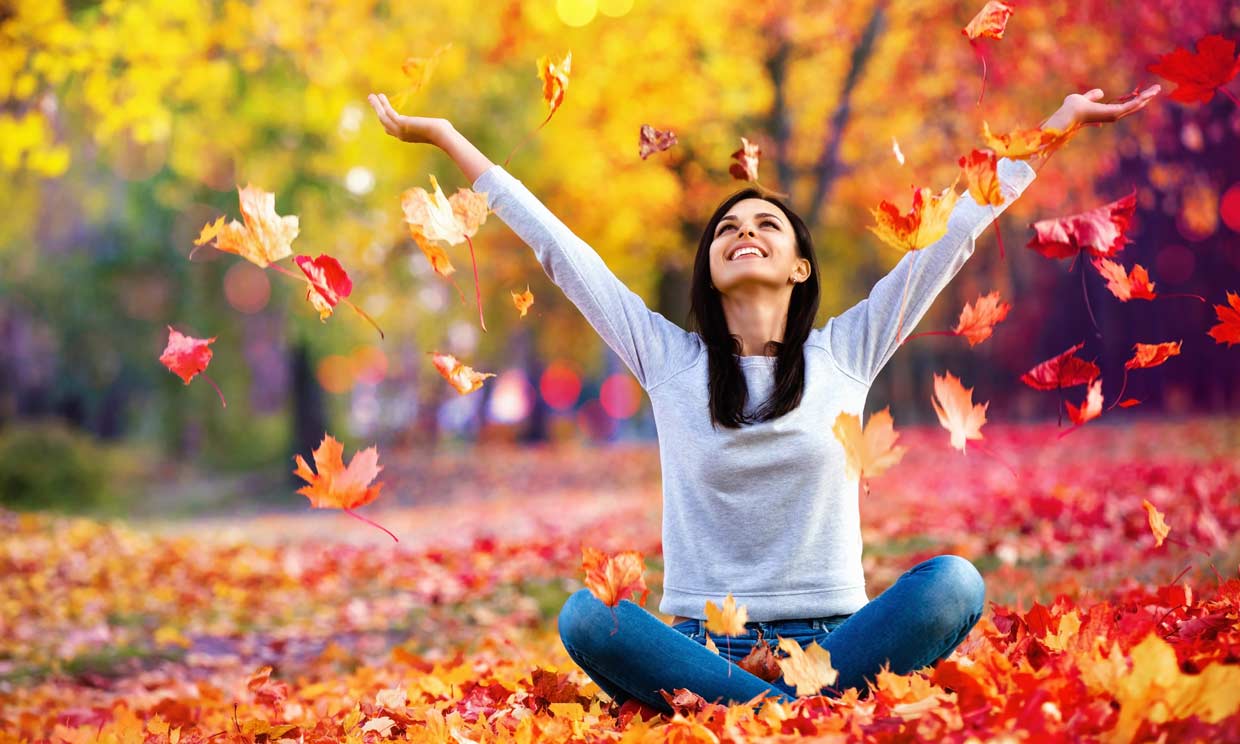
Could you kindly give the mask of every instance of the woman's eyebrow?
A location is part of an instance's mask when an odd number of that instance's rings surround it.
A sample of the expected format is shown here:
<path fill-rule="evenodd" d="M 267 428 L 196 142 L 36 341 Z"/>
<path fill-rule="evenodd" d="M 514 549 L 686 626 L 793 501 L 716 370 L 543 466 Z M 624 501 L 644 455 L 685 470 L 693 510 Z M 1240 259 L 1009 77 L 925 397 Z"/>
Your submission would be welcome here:
<path fill-rule="evenodd" d="M 757 218 L 762 218 L 767 217 L 772 218 L 779 222 L 779 218 L 775 215 L 770 213 L 758 213 L 754 216 Z M 719 220 L 720 224 L 726 221 L 737 220 L 739 219 L 733 215 L 727 215 Z"/>

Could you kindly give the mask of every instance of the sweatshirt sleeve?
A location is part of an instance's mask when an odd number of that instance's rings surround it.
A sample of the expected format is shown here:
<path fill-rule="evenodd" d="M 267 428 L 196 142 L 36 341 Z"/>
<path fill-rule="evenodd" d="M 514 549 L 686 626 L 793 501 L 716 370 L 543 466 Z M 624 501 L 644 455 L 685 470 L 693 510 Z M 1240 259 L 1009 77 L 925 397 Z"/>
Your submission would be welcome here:
<path fill-rule="evenodd" d="M 1002 158 L 996 163 L 1003 203 L 997 206 L 978 205 L 967 191 L 961 196 L 949 216 L 947 232 L 942 238 L 923 249 L 907 253 L 890 272 L 876 283 L 868 297 L 841 314 L 830 319 L 817 333 L 832 353 L 841 369 L 861 383 L 870 384 L 927 312 L 935 298 L 958 272 L 974 251 L 976 240 L 992 221 L 1014 201 L 1035 178 L 1035 171 L 1025 162 Z M 908 285 L 902 322 L 900 311 L 906 280 Z M 895 338 L 897 327 L 901 328 L 901 338 Z"/>
<path fill-rule="evenodd" d="M 572 232 L 519 181 L 499 165 L 494 165 L 478 177 L 471 188 L 487 195 L 488 206 L 519 237 L 531 247 L 547 275 L 582 313 L 590 324 L 627 365 L 643 388 L 648 390 L 696 361 L 701 346 L 696 337 L 647 307 L 641 298 L 617 278 L 594 249 Z"/>

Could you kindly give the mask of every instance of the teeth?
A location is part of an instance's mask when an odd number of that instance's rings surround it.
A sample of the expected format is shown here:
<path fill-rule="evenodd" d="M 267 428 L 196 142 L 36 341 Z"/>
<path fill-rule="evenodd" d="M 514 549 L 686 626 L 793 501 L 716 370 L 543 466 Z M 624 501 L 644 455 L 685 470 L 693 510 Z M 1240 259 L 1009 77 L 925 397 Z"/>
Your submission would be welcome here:
<path fill-rule="evenodd" d="M 751 254 L 761 257 L 761 253 L 758 249 L 750 247 L 746 247 L 740 249 L 732 255 L 731 260 L 735 260 L 744 255 Z"/>

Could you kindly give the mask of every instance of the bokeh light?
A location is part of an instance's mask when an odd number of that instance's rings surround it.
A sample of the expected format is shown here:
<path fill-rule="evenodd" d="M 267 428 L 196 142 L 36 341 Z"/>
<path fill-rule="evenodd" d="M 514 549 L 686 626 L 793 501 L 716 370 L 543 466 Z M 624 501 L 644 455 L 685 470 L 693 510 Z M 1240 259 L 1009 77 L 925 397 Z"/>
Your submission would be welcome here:
<path fill-rule="evenodd" d="M 526 418 L 532 409 L 533 399 L 533 390 L 526 375 L 518 368 L 501 373 L 494 383 L 489 403 L 488 416 L 490 420 L 500 423 L 509 424 L 518 422 Z"/>
<path fill-rule="evenodd" d="M 570 408 L 575 405 L 580 395 L 582 385 L 580 376 L 573 365 L 569 361 L 557 360 L 548 365 L 540 378 L 539 391 L 547 405 L 556 410 L 562 410 Z"/>
<path fill-rule="evenodd" d="M 317 366 L 317 378 L 321 387 L 328 392 L 338 394 L 347 392 L 353 387 L 355 379 L 352 359 L 348 356 L 333 354 L 324 357 Z"/>
<path fill-rule="evenodd" d="M 1219 210 L 1222 220 L 1227 227 L 1233 231 L 1240 233 L 1240 181 L 1231 185 L 1224 194 L 1220 201 Z"/>
<path fill-rule="evenodd" d="M 597 0 L 556 0 L 556 12 L 561 21 L 567 25 L 575 27 L 585 26 L 595 17 L 597 10 Z"/>
<path fill-rule="evenodd" d="M 641 402 L 641 393 L 640 386 L 630 375 L 623 373 L 615 373 L 606 378 L 600 388 L 600 402 L 605 412 L 614 419 L 626 419 L 636 414 Z"/>
<path fill-rule="evenodd" d="M 599 0 L 598 5 L 598 9 L 601 14 L 614 18 L 623 16 L 632 10 L 634 4 L 633 0 Z"/>
<path fill-rule="evenodd" d="M 388 369 L 388 358 L 385 352 L 377 346 L 369 345 L 363 345 L 354 349 L 352 355 L 352 368 L 354 377 L 357 382 L 371 384 L 378 384 L 386 377 Z"/>
<path fill-rule="evenodd" d="M 1164 247 L 1157 253 L 1154 265 L 1154 274 L 1151 278 L 1155 281 L 1156 291 L 1160 290 L 1157 283 L 1162 282 L 1176 284 L 1187 281 L 1192 275 L 1195 268 L 1196 257 L 1190 249 L 1181 245 L 1173 244 Z"/>
<path fill-rule="evenodd" d="M 1198 182 L 1187 185 L 1181 195 L 1181 207 L 1177 221 L 1177 227 L 1180 234 L 1187 240 L 1197 242 L 1211 236 L 1217 229 L 1219 211 L 1218 206 L 1218 194 L 1209 183 Z"/>
<path fill-rule="evenodd" d="M 607 440 L 613 436 L 618 426 L 617 421 L 605 411 L 598 400 L 589 400 L 577 411 L 576 418 L 577 424 L 581 431 L 594 440 Z"/>
<path fill-rule="evenodd" d="M 226 272 L 223 279 L 225 297 L 233 309 L 246 314 L 254 314 L 264 310 L 270 298 L 270 282 L 266 272 L 247 261 L 236 261 Z"/>

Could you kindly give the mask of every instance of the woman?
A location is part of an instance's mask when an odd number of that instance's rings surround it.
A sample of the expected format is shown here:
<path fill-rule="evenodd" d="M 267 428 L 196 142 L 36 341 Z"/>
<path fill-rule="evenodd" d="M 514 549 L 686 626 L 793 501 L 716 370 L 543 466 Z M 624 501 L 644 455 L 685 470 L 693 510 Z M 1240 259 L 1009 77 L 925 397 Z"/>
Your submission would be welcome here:
<path fill-rule="evenodd" d="M 760 641 L 775 645 L 778 636 L 825 647 L 840 676 L 822 695 L 861 689 L 886 665 L 899 675 L 943 660 L 961 643 L 984 611 L 984 581 L 968 560 L 946 554 L 919 563 L 873 601 L 865 594 L 857 482 L 846 477 L 844 453 L 830 431 L 838 412 L 862 413 L 870 385 L 899 345 L 928 310 L 933 300 L 973 253 L 976 238 L 1033 180 L 1035 173 L 1024 161 L 1000 160 L 998 173 L 1005 202 L 996 208 L 977 205 L 967 193 L 958 200 L 943 238 L 922 250 L 915 271 L 908 255 L 859 304 L 815 328 L 820 289 L 810 234 L 801 220 L 781 202 L 751 189 L 732 195 L 717 208 L 702 235 L 693 270 L 691 305 L 696 332 L 687 332 L 650 309 L 611 273 L 599 256 L 541 204 L 520 182 L 485 157 L 446 120 L 398 115 L 382 94 L 369 96 L 387 133 L 404 141 L 437 145 L 449 154 L 499 217 L 532 248 L 546 272 L 629 367 L 650 398 L 658 430 L 663 479 L 664 594 L 658 611 L 675 616 L 671 627 L 627 599 L 611 611 L 583 588 L 568 599 L 559 615 L 559 631 L 568 655 L 612 698 L 671 712 L 659 691 L 686 688 L 711 701 L 743 702 L 767 695 L 789 702 L 796 691 L 783 680 L 767 682 L 735 665 Z M 1070 95 L 1044 127 L 1115 121 L 1144 107 L 1160 89 L 1154 85 L 1126 104 L 1101 104 L 1102 90 Z M 727 592 L 748 609 L 747 634 L 719 643 L 720 656 L 705 649 L 704 602 L 721 603 Z M 908 284 L 902 321 L 899 307 Z"/>

